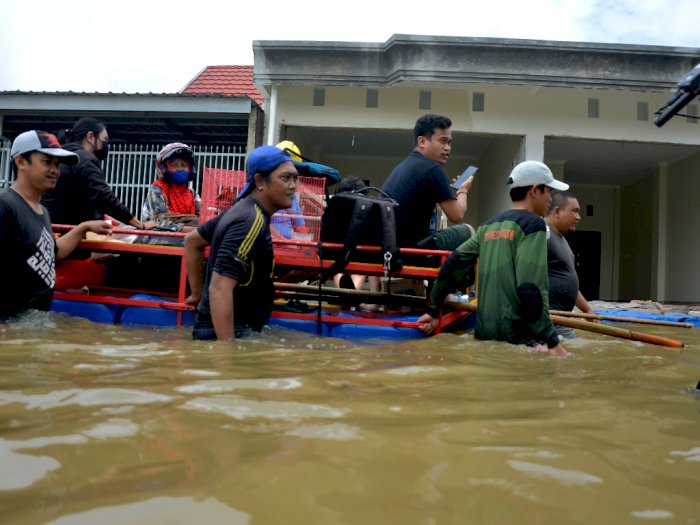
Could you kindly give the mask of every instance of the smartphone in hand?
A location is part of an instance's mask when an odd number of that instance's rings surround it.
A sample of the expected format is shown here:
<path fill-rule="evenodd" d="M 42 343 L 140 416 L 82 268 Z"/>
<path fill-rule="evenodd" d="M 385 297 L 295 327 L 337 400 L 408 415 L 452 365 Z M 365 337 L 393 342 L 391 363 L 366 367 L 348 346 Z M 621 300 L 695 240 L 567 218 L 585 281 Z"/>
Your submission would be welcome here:
<path fill-rule="evenodd" d="M 473 166 L 469 166 L 452 184 L 452 188 L 459 189 L 464 182 L 471 176 L 477 172 L 478 168 Z"/>

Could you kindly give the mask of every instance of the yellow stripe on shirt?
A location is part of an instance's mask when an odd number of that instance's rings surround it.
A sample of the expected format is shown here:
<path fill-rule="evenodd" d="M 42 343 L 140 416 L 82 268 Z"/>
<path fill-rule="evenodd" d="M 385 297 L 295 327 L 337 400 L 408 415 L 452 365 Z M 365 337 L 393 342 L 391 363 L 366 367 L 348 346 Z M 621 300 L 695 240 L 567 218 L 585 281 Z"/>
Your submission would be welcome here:
<path fill-rule="evenodd" d="M 249 253 L 253 247 L 254 243 L 261 231 L 264 224 L 264 219 L 262 213 L 256 204 L 255 208 L 256 216 L 250 229 L 240 246 L 238 252 L 238 257 L 243 260 L 247 260 Z"/>

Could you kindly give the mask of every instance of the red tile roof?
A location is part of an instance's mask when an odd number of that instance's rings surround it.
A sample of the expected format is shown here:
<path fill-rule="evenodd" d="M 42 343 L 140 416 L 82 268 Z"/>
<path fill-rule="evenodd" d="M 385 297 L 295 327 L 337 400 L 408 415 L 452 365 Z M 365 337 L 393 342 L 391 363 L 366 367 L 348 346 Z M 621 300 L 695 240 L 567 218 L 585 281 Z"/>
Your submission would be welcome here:
<path fill-rule="evenodd" d="M 254 100 L 259 106 L 262 106 L 262 98 L 260 94 L 253 84 L 253 66 L 229 65 L 224 65 L 220 66 L 208 66 L 187 85 L 181 92 L 185 94 L 215 94 L 231 96 L 248 96 Z"/>

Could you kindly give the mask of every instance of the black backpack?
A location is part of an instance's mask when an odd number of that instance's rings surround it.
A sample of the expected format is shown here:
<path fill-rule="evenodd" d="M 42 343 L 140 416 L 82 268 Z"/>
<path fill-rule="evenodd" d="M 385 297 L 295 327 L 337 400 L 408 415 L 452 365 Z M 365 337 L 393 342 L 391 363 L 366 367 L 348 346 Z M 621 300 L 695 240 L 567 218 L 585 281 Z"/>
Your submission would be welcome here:
<path fill-rule="evenodd" d="M 383 264 L 388 272 L 401 271 L 402 265 L 396 240 L 395 209 L 399 204 L 376 187 L 366 187 L 360 190 L 340 192 L 330 198 L 321 218 L 320 242 L 344 244 L 342 249 L 319 248 L 320 259 L 334 259 L 334 263 L 324 273 L 329 276 L 341 272 L 351 260 Z M 356 252 L 357 245 L 381 246 L 381 252 Z M 367 194 L 371 189 L 380 195 L 372 196 Z"/>

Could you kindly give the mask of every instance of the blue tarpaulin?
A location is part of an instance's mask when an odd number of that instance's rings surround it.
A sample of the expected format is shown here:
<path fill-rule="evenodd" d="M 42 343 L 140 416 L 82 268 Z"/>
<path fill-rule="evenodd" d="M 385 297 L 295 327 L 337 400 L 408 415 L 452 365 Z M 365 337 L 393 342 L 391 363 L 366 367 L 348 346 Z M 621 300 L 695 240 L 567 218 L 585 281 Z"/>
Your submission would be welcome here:
<path fill-rule="evenodd" d="M 663 314 L 657 314 L 643 311 L 619 309 L 602 309 L 600 310 L 594 310 L 596 314 L 601 315 L 623 317 L 643 319 L 669 321 L 673 322 L 688 323 L 692 324 L 697 327 L 700 327 L 700 318 L 681 312 L 671 312 Z"/>

